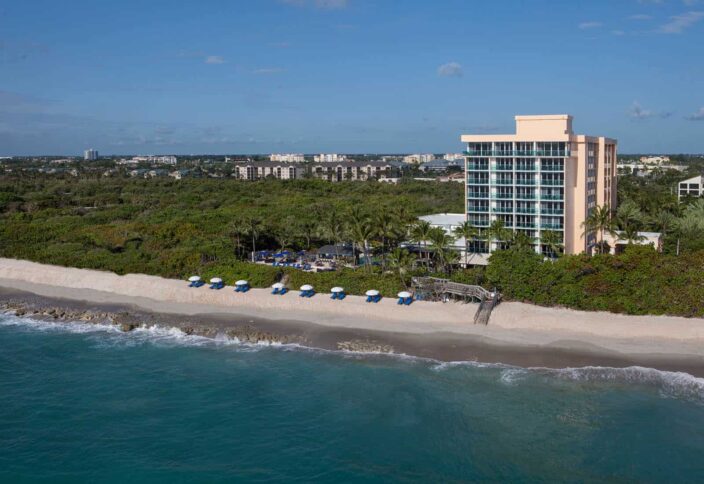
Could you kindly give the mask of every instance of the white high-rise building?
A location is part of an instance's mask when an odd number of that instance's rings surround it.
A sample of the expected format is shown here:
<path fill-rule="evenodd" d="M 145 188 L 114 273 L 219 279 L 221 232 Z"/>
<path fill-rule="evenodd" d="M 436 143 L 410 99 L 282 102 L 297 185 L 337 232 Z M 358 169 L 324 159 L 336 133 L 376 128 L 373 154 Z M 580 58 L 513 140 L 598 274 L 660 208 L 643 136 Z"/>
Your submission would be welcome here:
<path fill-rule="evenodd" d="M 99 155 L 97 150 L 93 149 L 88 149 L 84 151 L 84 160 L 89 161 L 96 161 Z"/>
<path fill-rule="evenodd" d="M 403 162 L 407 164 L 414 164 L 419 165 L 431 161 L 435 158 L 434 154 L 414 154 L 403 157 Z"/>

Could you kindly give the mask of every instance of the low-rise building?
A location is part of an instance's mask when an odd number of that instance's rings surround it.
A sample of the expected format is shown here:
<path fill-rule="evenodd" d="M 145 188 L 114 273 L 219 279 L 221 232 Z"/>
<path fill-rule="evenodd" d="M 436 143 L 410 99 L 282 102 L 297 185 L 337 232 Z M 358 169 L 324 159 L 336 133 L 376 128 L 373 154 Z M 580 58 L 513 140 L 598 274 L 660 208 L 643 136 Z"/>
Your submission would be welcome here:
<path fill-rule="evenodd" d="M 234 166 L 234 172 L 238 179 L 247 180 L 257 180 L 269 177 L 286 180 L 303 178 L 307 168 L 302 164 L 268 161 L 255 161 L 257 162 L 237 163 Z"/>
<path fill-rule="evenodd" d="M 402 161 L 407 164 L 412 164 L 419 165 L 430 161 L 436 158 L 433 154 L 412 154 L 403 157 Z"/>
<path fill-rule="evenodd" d="M 343 162 L 347 160 L 346 155 L 330 154 L 320 154 L 314 156 L 314 161 L 319 163 L 323 162 L 328 163 L 332 163 Z"/>
<path fill-rule="evenodd" d="M 703 177 L 701 175 L 685 180 L 678 183 L 678 200 L 680 200 L 684 197 L 700 197 L 704 192 L 704 186 L 702 180 Z"/>
<path fill-rule="evenodd" d="M 323 179 L 334 182 L 347 181 L 361 181 L 373 179 L 378 180 L 391 177 L 393 168 L 391 164 L 383 161 L 349 161 L 342 163 L 319 163 L 310 165 L 311 175 L 316 178 Z"/>
<path fill-rule="evenodd" d="M 616 231 L 615 233 L 604 233 L 604 242 L 608 245 L 610 253 L 614 255 L 622 253 L 629 244 L 637 245 L 652 246 L 654 250 L 661 252 L 663 244 L 662 238 L 662 234 L 657 232 L 637 232 L 638 240 L 628 241 L 623 235 L 624 233 L 620 231 Z"/>

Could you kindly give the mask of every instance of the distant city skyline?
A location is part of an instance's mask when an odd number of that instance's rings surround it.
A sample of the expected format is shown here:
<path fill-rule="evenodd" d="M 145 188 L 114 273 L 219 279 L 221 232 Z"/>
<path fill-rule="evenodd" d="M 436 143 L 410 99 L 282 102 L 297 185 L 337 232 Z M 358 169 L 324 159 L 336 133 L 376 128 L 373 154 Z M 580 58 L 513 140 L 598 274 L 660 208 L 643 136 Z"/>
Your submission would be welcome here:
<path fill-rule="evenodd" d="M 639 0 L 576 2 L 507 0 L 503 2 L 328 0 L 193 1 L 113 2 L 30 0 L 4 2 L 0 10 L 4 21 L 0 33 L 0 155 L 80 155 L 90 146 L 104 155 L 126 154 L 349 153 L 451 153 L 461 151 L 460 135 L 510 132 L 514 114 L 572 114 L 576 131 L 617 137 L 621 153 L 704 153 L 704 0 Z"/>

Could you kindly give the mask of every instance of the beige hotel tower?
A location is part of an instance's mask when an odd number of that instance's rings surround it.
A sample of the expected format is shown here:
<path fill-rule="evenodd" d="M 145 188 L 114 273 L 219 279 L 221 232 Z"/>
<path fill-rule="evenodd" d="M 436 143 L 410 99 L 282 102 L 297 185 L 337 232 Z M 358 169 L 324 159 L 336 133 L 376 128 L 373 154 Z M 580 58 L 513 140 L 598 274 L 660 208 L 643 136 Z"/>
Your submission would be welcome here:
<path fill-rule="evenodd" d="M 466 184 L 466 219 L 476 227 L 487 228 L 493 220 L 502 219 L 506 228 L 527 234 L 534 242 L 535 251 L 547 252 L 540 242 L 541 234 L 548 229 L 562 235 L 566 254 L 591 253 L 596 241 L 596 234 L 588 234 L 584 238 L 582 225 L 589 213 L 597 206 L 608 204 L 612 209 L 616 207 L 616 163 L 617 143 L 615 139 L 573 134 L 572 117 L 568 115 L 538 115 L 534 116 L 516 116 L 516 133 L 504 135 L 461 135 L 461 142 L 466 143 L 465 162 Z M 470 244 L 470 253 L 489 254 L 499 242 L 476 241 Z"/>

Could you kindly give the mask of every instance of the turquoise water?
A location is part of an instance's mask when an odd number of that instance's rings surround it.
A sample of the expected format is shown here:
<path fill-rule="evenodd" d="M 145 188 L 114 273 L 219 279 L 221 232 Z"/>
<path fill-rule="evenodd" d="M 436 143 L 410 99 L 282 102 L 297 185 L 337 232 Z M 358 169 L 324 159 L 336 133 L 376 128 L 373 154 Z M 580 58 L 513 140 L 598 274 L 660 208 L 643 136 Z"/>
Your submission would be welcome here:
<path fill-rule="evenodd" d="M 468 363 L 443 364 L 410 358 L 332 353 L 291 347 L 248 346 L 184 336 L 173 330 L 139 330 L 125 335 L 113 329 L 85 325 L 49 324 L 0 314 L 0 482 L 224 482 L 297 480 L 303 482 L 402 481 L 437 482 L 491 480 L 514 481 L 602 481 L 689 482 L 704 480 L 704 380 L 685 375 L 638 368 L 622 369 L 533 370 Z"/>

